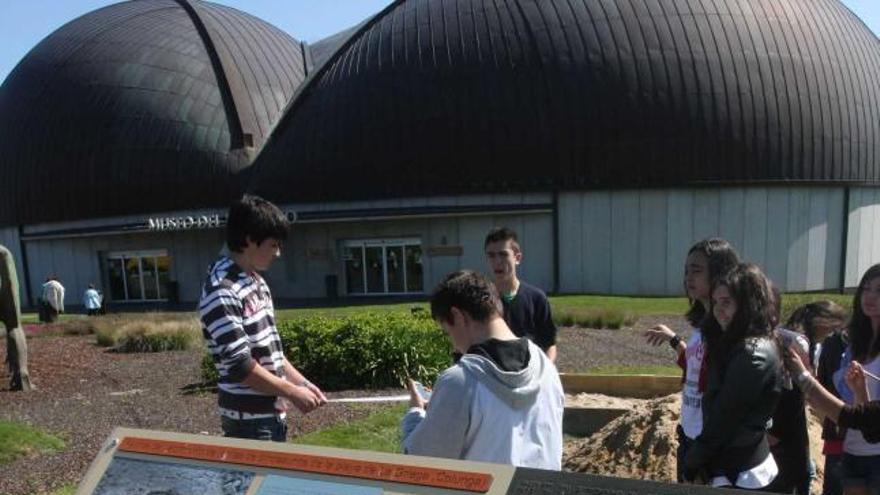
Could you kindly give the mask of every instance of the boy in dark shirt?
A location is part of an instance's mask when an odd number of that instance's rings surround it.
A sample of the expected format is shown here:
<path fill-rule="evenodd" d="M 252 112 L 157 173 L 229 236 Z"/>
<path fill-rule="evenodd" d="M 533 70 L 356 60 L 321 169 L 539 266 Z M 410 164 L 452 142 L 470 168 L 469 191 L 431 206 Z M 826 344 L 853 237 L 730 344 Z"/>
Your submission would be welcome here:
<path fill-rule="evenodd" d="M 541 348 L 554 363 L 557 353 L 556 339 L 557 329 L 553 321 L 549 302 L 544 292 L 540 289 L 518 279 L 516 271 L 523 257 L 515 231 L 505 226 L 490 231 L 485 240 L 484 247 L 488 264 L 494 278 L 494 283 L 501 296 L 504 312 L 504 319 L 516 336 L 528 338 Z"/>

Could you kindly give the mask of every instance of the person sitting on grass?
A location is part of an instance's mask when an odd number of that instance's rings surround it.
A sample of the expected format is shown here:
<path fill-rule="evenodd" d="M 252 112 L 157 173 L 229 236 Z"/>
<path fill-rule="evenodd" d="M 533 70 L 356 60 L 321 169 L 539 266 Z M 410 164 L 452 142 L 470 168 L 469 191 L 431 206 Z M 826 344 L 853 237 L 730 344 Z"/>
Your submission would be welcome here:
<path fill-rule="evenodd" d="M 435 384 L 429 405 L 418 393 L 413 382 L 409 381 L 411 407 L 401 421 L 404 453 L 408 454 L 510 464 L 517 466 L 561 470 L 564 394 L 556 367 L 540 348 L 526 338 L 515 336 L 502 317 L 502 305 L 496 288 L 488 279 L 472 271 L 457 271 L 446 276 L 433 293 L 430 304 L 432 316 L 449 336 L 455 350 L 462 354 L 461 360 L 441 374 Z"/>
<path fill-rule="evenodd" d="M 274 308 L 269 287 L 258 272 L 265 271 L 280 254 L 282 240 L 286 239 L 289 224 L 285 215 L 273 204 L 259 197 L 246 195 L 230 207 L 227 223 L 227 244 L 231 256 L 223 256 L 211 266 L 202 290 L 199 309 L 204 337 L 218 372 L 218 402 L 224 436 L 286 442 L 287 430 L 285 410 L 287 400 L 302 412 L 307 413 L 326 403 L 326 398 L 320 389 L 304 377 L 285 357 L 281 340 L 275 325 Z"/>

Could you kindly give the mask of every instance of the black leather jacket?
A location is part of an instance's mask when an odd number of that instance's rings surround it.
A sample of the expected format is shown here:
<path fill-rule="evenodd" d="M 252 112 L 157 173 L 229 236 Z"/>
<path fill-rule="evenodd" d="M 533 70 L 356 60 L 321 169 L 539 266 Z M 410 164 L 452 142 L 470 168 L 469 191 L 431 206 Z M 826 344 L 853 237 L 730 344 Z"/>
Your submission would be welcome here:
<path fill-rule="evenodd" d="M 766 434 L 782 390 L 782 361 L 779 348 L 772 338 L 750 338 L 732 350 L 724 363 L 709 363 L 707 386 L 702 403 L 704 422 L 702 432 L 689 449 L 686 459 L 686 471 L 692 475 L 701 472 L 709 476 L 725 475 L 731 477 L 755 466 L 765 460 L 769 451 Z"/>

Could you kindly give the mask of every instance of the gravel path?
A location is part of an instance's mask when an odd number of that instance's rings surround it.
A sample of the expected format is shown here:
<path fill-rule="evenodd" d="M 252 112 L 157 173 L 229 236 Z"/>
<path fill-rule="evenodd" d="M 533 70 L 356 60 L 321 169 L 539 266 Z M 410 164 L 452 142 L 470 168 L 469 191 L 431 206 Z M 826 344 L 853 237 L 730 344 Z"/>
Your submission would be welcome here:
<path fill-rule="evenodd" d="M 603 330 L 576 328 L 561 328 L 557 343 L 559 351 L 557 366 L 561 372 L 583 372 L 592 368 L 609 366 L 649 365 L 675 366 L 674 354 L 668 346 L 653 347 L 647 344 L 643 335 L 644 330 L 661 323 L 665 324 L 677 332 L 685 339 L 689 336 L 689 330 L 685 330 L 685 318 L 676 316 L 647 316 L 639 319 L 633 327 L 616 330 Z"/>
<path fill-rule="evenodd" d="M 118 426 L 212 435 L 220 435 L 219 421 L 215 411 L 216 395 L 199 390 L 201 353 L 196 351 L 132 354 L 113 353 L 95 345 L 93 336 L 75 337 L 29 337 L 30 372 L 37 390 L 31 393 L 17 393 L 8 391 L 9 376 L 0 368 L 0 419 L 29 423 L 64 438 L 68 446 L 63 452 L 22 459 L 2 467 L 0 471 L 0 495 L 27 495 L 54 490 L 65 484 L 78 482 L 89 466 L 103 440 Z M 644 317 L 631 329 L 611 330 L 561 329 L 559 341 L 559 369 L 571 372 L 607 365 L 642 364 L 669 365 L 673 363 L 669 348 L 652 348 L 645 344 L 640 332 L 660 321 L 678 329 L 684 320 L 674 317 Z M 385 406 L 337 403 L 328 405 L 306 416 L 293 415 L 289 422 L 291 438 L 335 424 L 360 419 Z M 328 394 L 330 398 L 370 394 L 401 394 L 401 390 L 355 391 Z M 5 357 L 5 341 L 0 341 L 0 356 Z"/>

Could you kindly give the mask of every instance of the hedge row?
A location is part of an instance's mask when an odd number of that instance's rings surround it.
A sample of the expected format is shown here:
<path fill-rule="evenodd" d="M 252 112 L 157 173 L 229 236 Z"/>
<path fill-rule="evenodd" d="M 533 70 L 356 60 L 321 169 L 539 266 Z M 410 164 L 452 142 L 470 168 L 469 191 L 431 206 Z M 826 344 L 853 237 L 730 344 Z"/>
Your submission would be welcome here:
<path fill-rule="evenodd" d="M 295 367 L 326 390 L 400 387 L 408 377 L 431 384 L 440 372 L 451 364 L 451 347 L 447 338 L 427 313 L 367 313 L 343 318 L 331 318 L 319 316 L 304 317 L 280 322 L 278 328 L 284 347 L 285 354 Z M 211 359 L 207 356 L 201 366 L 206 381 L 216 381 L 216 373 Z"/>

